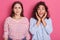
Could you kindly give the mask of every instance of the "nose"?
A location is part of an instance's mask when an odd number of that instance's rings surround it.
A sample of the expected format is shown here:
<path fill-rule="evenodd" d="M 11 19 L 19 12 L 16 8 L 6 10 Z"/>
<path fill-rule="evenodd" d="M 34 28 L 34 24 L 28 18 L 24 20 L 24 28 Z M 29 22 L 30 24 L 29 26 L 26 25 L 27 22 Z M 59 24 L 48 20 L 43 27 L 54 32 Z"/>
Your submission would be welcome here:
<path fill-rule="evenodd" d="M 40 10 L 40 14 L 42 11 L 43 10 Z"/>
<path fill-rule="evenodd" d="M 18 11 L 18 8 L 15 9 Z"/>

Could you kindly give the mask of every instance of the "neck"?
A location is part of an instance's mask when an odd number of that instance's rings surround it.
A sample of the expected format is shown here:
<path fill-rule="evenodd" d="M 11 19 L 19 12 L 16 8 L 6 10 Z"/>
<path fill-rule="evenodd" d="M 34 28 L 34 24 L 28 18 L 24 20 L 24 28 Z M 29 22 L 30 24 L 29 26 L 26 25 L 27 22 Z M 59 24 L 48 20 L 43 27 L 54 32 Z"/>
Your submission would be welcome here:
<path fill-rule="evenodd" d="M 22 17 L 20 15 L 16 15 L 12 18 L 19 19 Z"/>

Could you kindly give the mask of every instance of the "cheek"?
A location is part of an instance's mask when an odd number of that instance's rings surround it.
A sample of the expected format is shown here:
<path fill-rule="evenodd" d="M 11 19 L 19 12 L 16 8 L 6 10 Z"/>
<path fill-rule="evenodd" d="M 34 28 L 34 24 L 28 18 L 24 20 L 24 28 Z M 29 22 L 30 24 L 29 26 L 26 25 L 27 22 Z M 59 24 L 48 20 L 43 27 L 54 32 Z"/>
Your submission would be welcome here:
<path fill-rule="evenodd" d="M 23 11 L 21 10 L 23 9 L 19 9 L 19 12 Z"/>
<path fill-rule="evenodd" d="M 16 13 L 16 9 L 13 9 L 14 13 Z"/>
<path fill-rule="evenodd" d="M 37 12 L 40 12 L 40 10 L 37 10 Z"/>
<path fill-rule="evenodd" d="M 45 14 L 45 10 L 44 10 L 41 12 L 43 16 Z"/>
<path fill-rule="evenodd" d="M 17 11 L 20 11 L 18 12 L 22 11 L 21 7 L 20 10 L 18 7 Z"/>
<path fill-rule="evenodd" d="M 43 10 L 42 9 L 42 13 L 45 13 L 47 11 Z"/>
<path fill-rule="evenodd" d="M 22 9 L 15 9 L 13 10 L 15 14 L 17 12 L 20 13 L 22 12 Z"/>

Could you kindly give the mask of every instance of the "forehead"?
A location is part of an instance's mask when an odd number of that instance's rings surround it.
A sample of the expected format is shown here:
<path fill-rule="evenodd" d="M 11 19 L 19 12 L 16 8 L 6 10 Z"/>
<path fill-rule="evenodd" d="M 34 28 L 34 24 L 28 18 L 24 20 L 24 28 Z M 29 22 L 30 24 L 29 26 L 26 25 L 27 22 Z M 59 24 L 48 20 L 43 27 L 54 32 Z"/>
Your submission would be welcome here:
<path fill-rule="evenodd" d="M 17 3 L 17 4 L 14 5 L 14 7 L 21 7 L 21 5 Z"/>
<path fill-rule="evenodd" d="M 45 6 L 43 5 L 39 5 L 39 8 L 45 8 Z"/>

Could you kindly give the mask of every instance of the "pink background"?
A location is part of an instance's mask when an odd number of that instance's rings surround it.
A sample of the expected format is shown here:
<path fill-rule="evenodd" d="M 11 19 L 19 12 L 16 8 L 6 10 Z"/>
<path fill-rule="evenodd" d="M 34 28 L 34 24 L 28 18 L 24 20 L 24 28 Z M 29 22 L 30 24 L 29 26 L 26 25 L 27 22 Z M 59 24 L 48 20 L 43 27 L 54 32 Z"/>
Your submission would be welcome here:
<path fill-rule="evenodd" d="M 60 15 L 59 17 L 60 13 L 60 0 L 41 0 L 44 1 L 45 2 L 49 9 L 49 12 L 52 19 L 53 27 L 53 31 L 51 35 L 52 40 L 60 40 L 60 24 L 59 26 L 60 22 L 60 17 L 59 19 Z M 0 0 L 0 40 L 3 40 L 3 35 L 2 37 L 3 33 L 3 29 L 4 21 L 6 18 L 6 17 L 10 15 L 10 9 L 13 2 L 17 0 Z M 19 0 L 23 3 L 24 9 L 24 16 L 25 16 L 30 19 L 31 15 L 32 9 L 36 3 L 40 1 L 40 0 Z"/>

